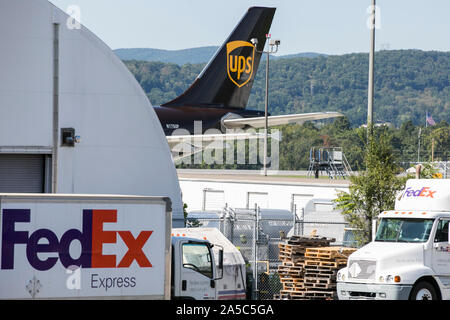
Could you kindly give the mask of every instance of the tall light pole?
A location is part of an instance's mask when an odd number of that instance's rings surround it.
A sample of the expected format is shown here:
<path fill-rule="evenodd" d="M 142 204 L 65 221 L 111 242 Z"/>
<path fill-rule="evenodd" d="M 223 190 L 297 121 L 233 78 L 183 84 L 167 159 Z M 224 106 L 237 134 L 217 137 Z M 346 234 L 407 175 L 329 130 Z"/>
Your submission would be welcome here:
<path fill-rule="evenodd" d="M 264 155 L 263 166 L 264 176 L 267 176 L 267 164 L 268 142 L 268 102 L 269 80 L 269 58 L 270 54 L 276 53 L 281 42 L 280 40 L 270 40 L 272 34 L 266 34 L 266 38 L 268 41 L 268 47 L 269 47 L 267 51 L 256 51 L 262 53 L 266 53 L 266 68 L 265 91 L 265 124 L 264 147 Z M 255 38 L 253 38 L 250 40 L 255 47 L 258 43 L 258 40 Z"/>
<path fill-rule="evenodd" d="M 372 135 L 373 113 L 373 107 L 374 85 L 374 62 L 375 40 L 375 21 L 376 1 L 372 0 L 371 12 L 370 21 L 370 41 L 369 64 L 369 68 L 368 91 L 368 110 L 367 119 L 368 137 L 368 141 Z"/>
<path fill-rule="evenodd" d="M 419 164 L 420 160 L 420 148 L 421 140 L 420 142 L 421 134 L 421 127 L 419 127 L 418 138 L 418 159 L 417 161 Z"/>

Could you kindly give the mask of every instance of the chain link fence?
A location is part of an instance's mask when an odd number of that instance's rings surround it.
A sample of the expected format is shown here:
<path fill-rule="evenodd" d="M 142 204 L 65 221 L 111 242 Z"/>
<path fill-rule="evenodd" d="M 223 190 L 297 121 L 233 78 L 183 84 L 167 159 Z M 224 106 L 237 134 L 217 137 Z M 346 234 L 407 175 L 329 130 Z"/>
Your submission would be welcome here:
<path fill-rule="evenodd" d="M 414 167 L 418 164 L 423 164 L 427 163 L 431 165 L 433 167 L 441 174 L 440 178 L 446 179 L 450 179 L 450 161 L 443 161 L 425 162 L 421 162 L 409 161 L 407 162 L 399 162 L 400 166 L 407 169 L 407 168 Z"/>
<path fill-rule="evenodd" d="M 303 214 L 298 215 L 286 210 L 256 209 L 246 209 L 226 208 L 222 211 L 210 212 L 198 212 L 188 215 L 187 222 L 187 227 L 216 227 L 240 250 L 246 264 L 247 299 L 260 300 L 273 299 L 274 295 L 278 294 L 282 287 L 277 271 L 278 267 L 282 263 L 279 259 L 279 249 L 278 244 L 293 235 L 308 235 L 312 233 L 322 237 L 331 237 L 337 239 L 332 245 L 348 246 L 352 245 L 350 233 L 346 233 L 346 223 L 341 219 L 337 221 L 327 221 L 299 219 L 297 216 L 303 217 Z"/>

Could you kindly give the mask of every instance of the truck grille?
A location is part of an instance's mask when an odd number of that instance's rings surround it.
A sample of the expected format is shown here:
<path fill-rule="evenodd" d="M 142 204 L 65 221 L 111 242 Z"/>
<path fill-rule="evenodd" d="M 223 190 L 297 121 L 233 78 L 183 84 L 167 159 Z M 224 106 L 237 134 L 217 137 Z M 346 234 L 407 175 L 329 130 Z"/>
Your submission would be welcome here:
<path fill-rule="evenodd" d="M 376 261 L 366 260 L 349 260 L 348 265 L 349 280 L 350 279 L 359 279 L 370 280 L 375 279 L 376 263 Z"/>

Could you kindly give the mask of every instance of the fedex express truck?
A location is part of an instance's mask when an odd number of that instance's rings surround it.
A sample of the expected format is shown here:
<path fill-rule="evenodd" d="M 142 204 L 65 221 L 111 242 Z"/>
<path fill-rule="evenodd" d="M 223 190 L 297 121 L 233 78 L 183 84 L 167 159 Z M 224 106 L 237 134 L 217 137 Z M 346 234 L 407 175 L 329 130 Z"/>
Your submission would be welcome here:
<path fill-rule="evenodd" d="M 0 299 L 70 299 L 74 298 L 141 299 L 167 299 L 171 298 L 216 299 L 216 281 L 223 276 L 223 250 L 219 248 L 215 259 L 211 244 L 208 240 L 183 237 L 171 237 L 172 216 L 171 200 L 165 197 L 108 195 L 45 194 L 0 194 Z M 186 279 L 198 285 L 186 287 Z"/>
<path fill-rule="evenodd" d="M 414 179 L 407 181 L 405 189 L 398 194 L 396 199 L 395 210 L 380 212 L 378 230 L 373 241 L 350 255 L 347 266 L 339 271 L 337 275 L 337 293 L 340 300 L 354 299 L 427 300 L 450 300 L 450 240 L 449 236 L 450 206 L 450 179 Z"/>
<path fill-rule="evenodd" d="M 240 251 L 217 228 L 206 227 L 196 228 L 181 228 L 173 229 L 174 236 L 187 237 L 194 239 L 206 240 L 214 244 L 213 250 L 214 260 L 219 262 L 222 261 L 222 266 L 219 270 L 220 274 L 215 285 L 217 300 L 240 300 L 246 298 L 246 268 L 244 259 Z M 175 277 L 179 276 L 183 277 L 184 284 L 184 288 L 192 293 L 192 288 L 199 286 L 197 277 L 191 278 L 189 274 L 181 272 L 175 272 Z M 175 296 L 183 296 L 187 294 L 180 292 L 175 292 Z M 204 287 L 209 286 L 205 282 Z M 182 285 L 179 289 L 183 289 Z M 195 275 L 193 272 L 191 275 Z"/>

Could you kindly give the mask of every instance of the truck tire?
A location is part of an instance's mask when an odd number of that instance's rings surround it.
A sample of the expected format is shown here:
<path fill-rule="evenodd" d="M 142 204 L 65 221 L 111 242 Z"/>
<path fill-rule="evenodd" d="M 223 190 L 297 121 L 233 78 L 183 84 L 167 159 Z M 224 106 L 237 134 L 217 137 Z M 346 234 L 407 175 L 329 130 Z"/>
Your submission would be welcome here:
<path fill-rule="evenodd" d="M 419 281 L 413 288 L 410 295 L 410 300 L 438 300 L 438 295 L 433 285 L 430 283 L 426 281 Z"/>

